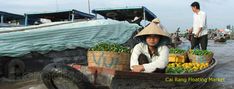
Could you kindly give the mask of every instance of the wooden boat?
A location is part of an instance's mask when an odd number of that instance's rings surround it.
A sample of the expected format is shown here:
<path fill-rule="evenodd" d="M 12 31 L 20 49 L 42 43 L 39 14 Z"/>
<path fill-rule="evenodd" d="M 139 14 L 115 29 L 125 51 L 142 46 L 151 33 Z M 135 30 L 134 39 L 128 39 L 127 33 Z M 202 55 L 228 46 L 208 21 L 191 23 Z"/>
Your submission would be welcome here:
<path fill-rule="evenodd" d="M 125 71 L 118 71 L 111 69 L 94 67 L 90 67 L 73 64 L 69 65 L 57 64 L 51 64 L 47 66 L 43 69 L 42 75 L 42 79 L 45 85 L 50 89 L 156 89 L 161 88 L 186 89 L 190 89 L 202 87 L 206 82 L 212 81 L 212 78 L 209 78 L 212 74 L 217 62 L 214 58 L 212 61 L 209 66 L 209 67 L 203 70 L 192 73 L 177 74 L 155 73 L 144 73 Z"/>
<path fill-rule="evenodd" d="M 213 40 L 216 42 L 226 42 L 226 39 L 222 37 L 218 39 Z"/>
<path fill-rule="evenodd" d="M 206 83 L 198 79 L 205 79 L 210 77 L 213 72 L 214 69 L 217 62 L 214 58 L 212 61 L 209 67 L 201 71 L 198 71 L 194 73 L 177 74 L 155 73 L 144 73 L 138 72 L 124 71 L 120 71 L 112 69 L 96 67 L 89 67 L 76 64 L 71 64 L 67 65 L 63 64 L 59 64 L 55 63 L 47 65 L 43 70 L 41 74 L 41 79 L 42 77 L 43 82 L 47 87 L 49 89 L 147 89 L 170 88 L 180 88 L 178 89 L 185 88 L 198 88 L 202 86 L 202 85 Z M 123 18 L 135 19 L 133 18 L 136 16 L 134 12 L 141 12 L 146 11 L 145 14 L 141 14 L 140 18 L 141 17 L 145 17 L 143 18 L 150 21 L 156 17 L 156 16 L 152 14 L 145 7 L 141 7 L 139 8 L 130 8 L 132 9 L 127 8 L 127 9 L 120 8 L 109 10 L 111 9 L 98 9 L 91 11 L 96 14 L 100 14 L 106 18 L 114 19 L 116 20 L 123 21 L 127 20 Z M 133 14 L 128 14 L 131 13 Z"/>

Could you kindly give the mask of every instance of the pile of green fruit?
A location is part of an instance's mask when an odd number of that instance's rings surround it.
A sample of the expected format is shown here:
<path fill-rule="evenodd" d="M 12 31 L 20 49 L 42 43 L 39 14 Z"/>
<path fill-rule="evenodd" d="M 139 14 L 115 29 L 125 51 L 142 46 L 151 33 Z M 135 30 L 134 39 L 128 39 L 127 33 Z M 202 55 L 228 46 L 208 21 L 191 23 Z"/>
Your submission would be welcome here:
<path fill-rule="evenodd" d="M 91 51 L 108 51 L 122 53 L 120 52 L 130 53 L 130 49 L 119 44 L 114 43 L 102 42 L 100 43 L 99 43 L 93 47 L 88 50 Z"/>
<path fill-rule="evenodd" d="M 197 50 L 190 50 L 189 52 L 194 55 L 200 55 L 198 56 L 208 55 L 212 54 L 212 52 L 207 50 L 201 50 L 195 49 Z"/>
<path fill-rule="evenodd" d="M 170 49 L 169 53 L 174 54 L 183 54 L 187 51 L 181 49 L 175 48 L 170 48 Z"/>
<path fill-rule="evenodd" d="M 171 68 L 173 67 L 169 67 L 167 68 L 166 69 L 166 73 L 175 74 L 181 74 L 185 73 L 185 69 L 181 67 L 177 67 Z"/>

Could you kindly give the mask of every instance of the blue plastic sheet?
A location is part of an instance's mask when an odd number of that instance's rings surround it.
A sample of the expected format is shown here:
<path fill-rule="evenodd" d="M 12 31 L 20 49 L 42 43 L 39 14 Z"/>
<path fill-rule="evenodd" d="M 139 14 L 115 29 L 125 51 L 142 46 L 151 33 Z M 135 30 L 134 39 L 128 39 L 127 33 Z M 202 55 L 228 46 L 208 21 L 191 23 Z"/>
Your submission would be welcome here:
<path fill-rule="evenodd" d="M 100 42 L 109 42 L 121 44 L 125 43 L 132 35 L 136 30 L 140 28 L 141 27 L 136 24 L 131 24 L 127 22 L 123 22 L 112 20 L 90 20 L 92 21 L 75 22 L 56 25 L 42 27 L 38 27 L 29 29 L 23 31 L 19 31 L 3 33 L 0 34 L 0 56 L 8 56 L 15 57 L 27 54 L 31 52 L 32 51 L 34 51 L 42 53 L 46 53 L 52 50 L 59 51 L 61 51 L 67 49 L 73 49 L 79 47 L 87 48 L 91 47 Z M 27 28 L 27 27 L 18 28 L 20 27 L 14 29 L 20 29 Z M 15 28 L 11 28 L 11 30 L 13 29 Z"/>

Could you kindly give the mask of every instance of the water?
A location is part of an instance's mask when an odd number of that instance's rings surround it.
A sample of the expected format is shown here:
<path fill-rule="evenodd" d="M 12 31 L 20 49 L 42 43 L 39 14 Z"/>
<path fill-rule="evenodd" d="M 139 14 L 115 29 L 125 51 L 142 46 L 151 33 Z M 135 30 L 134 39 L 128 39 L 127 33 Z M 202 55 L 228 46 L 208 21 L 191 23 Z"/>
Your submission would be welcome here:
<path fill-rule="evenodd" d="M 209 82 L 204 86 L 201 88 L 216 89 L 234 89 L 234 64 L 233 66 L 234 60 L 234 40 L 228 40 L 228 41 L 224 43 L 214 42 L 213 40 L 209 40 L 208 44 L 208 48 L 207 49 L 212 51 L 213 53 L 214 51 L 214 57 L 218 62 L 214 71 L 213 76 L 212 74 L 211 78 L 218 79 L 224 79 L 224 81 L 213 82 Z M 190 44 L 188 41 L 184 40 L 182 44 L 178 47 L 186 50 L 191 47 L 187 45 Z"/>
<path fill-rule="evenodd" d="M 225 43 L 214 43 L 213 39 L 212 41 L 211 39 L 208 44 L 208 50 L 210 50 L 214 52 L 214 58 L 217 59 L 218 63 L 216 67 L 212 76 L 210 77 L 215 78 L 223 78 L 224 80 L 224 82 L 208 82 L 204 87 L 203 85 L 202 89 L 233 89 L 234 87 L 234 48 L 234 40 L 229 40 Z M 5 79 L 1 79 L 4 81 L 0 81 L 0 89 L 46 89 L 46 88 L 40 79 L 39 73 L 34 73 L 30 75 L 27 75 L 28 81 L 27 79 L 23 81 L 16 82 L 12 82 Z M 183 45 L 189 44 L 187 41 L 186 42 L 182 44 L 184 49 L 187 49 L 188 47 Z"/>
<path fill-rule="evenodd" d="M 229 40 L 225 43 L 214 43 L 214 41 L 209 41 L 208 48 L 208 49 L 213 51 L 214 53 L 214 58 L 217 59 L 218 63 L 214 71 L 214 74 L 211 76 L 214 78 L 224 78 L 225 81 L 223 82 L 210 82 L 205 85 L 204 88 L 209 87 L 220 89 L 233 89 L 234 87 L 234 64 L 233 66 L 234 60 L 234 40 Z"/>

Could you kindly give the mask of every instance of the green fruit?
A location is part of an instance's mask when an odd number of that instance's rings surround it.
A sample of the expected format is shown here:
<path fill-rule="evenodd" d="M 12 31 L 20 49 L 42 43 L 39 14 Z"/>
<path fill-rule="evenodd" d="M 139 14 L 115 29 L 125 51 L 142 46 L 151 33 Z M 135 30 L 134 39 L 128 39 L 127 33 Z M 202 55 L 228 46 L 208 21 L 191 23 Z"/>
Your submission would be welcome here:
<path fill-rule="evenodd" d="M 123 46 L 119 44 L 114 43 L 102 42 L 100 43 L 99 43 L 93 47 L 92 47 L 88 50 L 93 51 L 106 51 L 119 52 L 120 53 L 121 52 L 125 52 L 129 53 L 130 51 L 128 48 Z"/>

